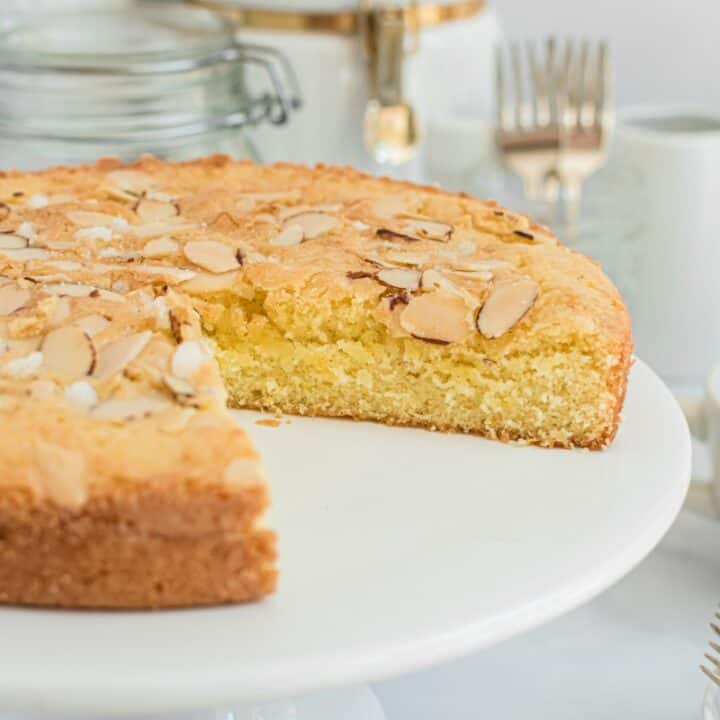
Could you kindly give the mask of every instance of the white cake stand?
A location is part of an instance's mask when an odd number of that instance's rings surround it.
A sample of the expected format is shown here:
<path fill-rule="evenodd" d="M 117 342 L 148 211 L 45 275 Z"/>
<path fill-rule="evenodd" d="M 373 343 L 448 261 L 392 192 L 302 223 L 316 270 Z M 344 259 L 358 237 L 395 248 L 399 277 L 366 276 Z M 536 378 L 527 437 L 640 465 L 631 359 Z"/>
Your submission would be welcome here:
<path fill-rule="evenodd" d="M 611 449 L 600 453 L 555 451 L 509 446 L 477 438 L 341 421 L 294 418 L 277 428 L 255 426 L 256 413 L 238 413 L 239 421 L 250 430 L 265 457 L 274 490 L 272 523 L 280 531 L 281 579 L 278 593 L 266 602 L 234 607 L 145 613 L 63 612 L 14 608 L 0 609 L 0 716 L 17 718 L 56 716 L 171 716 L 268 720 L 381 720 L 382 711 L 368 689 L 332 690 L 415 670 L 498 642 L 565 613 L 599 593 L 637 564 L 665 533 L 682 504 L 690 474 L 690 442 L 685 420 L 667 388 L 640 362 L 633 370 L 621 431 Z M 301 700 L 276 702 L 296 695 Z"/>

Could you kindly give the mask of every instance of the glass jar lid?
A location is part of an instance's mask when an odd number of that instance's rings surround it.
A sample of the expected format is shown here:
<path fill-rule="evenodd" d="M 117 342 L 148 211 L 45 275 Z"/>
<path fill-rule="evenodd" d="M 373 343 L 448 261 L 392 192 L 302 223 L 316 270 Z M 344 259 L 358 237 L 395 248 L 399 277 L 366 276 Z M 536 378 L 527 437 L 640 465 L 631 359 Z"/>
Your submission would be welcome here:
<path fill-rule="evenodd" d="M 7 19 L 0 27 L 0 62 L 6 66 L 34 68 L 63 68 L 104 72 L 157 72 L 186 69 L 189 64 L 206 62 L 219 53 L 234 45 L 233 29 L 221 16 L 203 8 L 156 2 L 117 10 L 87 12 L 28 15 Z"/>
<path fill-rule="evenodd" d="M 268 121 L 279 125 L 288 119 L 290 111 L 300 103 L 295 77 L 284 56 L 268 48 L 238 44 L 232 26 L 218 14 L 202 8 L 191 8 L 181 3 L 157 0 L 106 11 L 27 15 L 6 20 L 0 26 L 0 132 L 7 137 L 53 138 L 73 142 L 108 142 L 149 143 L 170 136 L 178 138 Z"/>

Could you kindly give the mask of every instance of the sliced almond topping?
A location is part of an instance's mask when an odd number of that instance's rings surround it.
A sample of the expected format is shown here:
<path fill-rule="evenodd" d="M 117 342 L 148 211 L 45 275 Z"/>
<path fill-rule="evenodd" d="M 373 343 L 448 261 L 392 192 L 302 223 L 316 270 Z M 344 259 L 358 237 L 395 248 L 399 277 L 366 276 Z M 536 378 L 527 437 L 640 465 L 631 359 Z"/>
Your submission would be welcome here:
<path fill-rule="evenodd" d="M 198 273 L 192 278 L 182 283 L 182 288 L 189 292 L 218 292 L 232 287 L 236 280 L 240 277 L 240 273 L 236 271 L 216 274 L 202 273 Z"/>
<path fill-rule="evenodd" d="M 420 271 L 414 269 L 404 268 L 399 268 L 395 269 L 383 269 L 377 272 L 375 278 L 384 285 L 391 287 L 412 291 L 419 289 L 422 275 Z"/>
<path fill-rule="evenodd" d="M 450 261 L 451 266 L 453 270 L 461 271 L 480 272 L 490 272 L 497 270 L 509 269 L 513 267 L 512 264 L 506 261 L 489 259 L 487 260 L 465 260 L 458 259 Z"/>
<path fill-rule="evenodd" d="M 299 244 L 303 241 L 305 234 L 302 226 L 298 224 L 291 224 L 287 226 L 279 233 L 269 240 L 269 245 L 280 246 L 290 246 Z"/>
<path fill-rule="evenodd" d="M 87 285 L 71 283 L 52 283 L 42 286 L 42 290 L 47 293 L 53 295 L 76 297 L 87 297 L 94 293 L 100 292 L 97 287 Z"/>
<path fill-rule="evenodd" d="M 467 303 L 458 296 L 443 292 L 433 292 L 412 297 L 401 313 L 399 323 L 404 330 L 417 338 L 441 344 L 463 341 L 472 331 L 472 312 Z"/>
<path fill-rule="evenodd" d="M 62 375 L 75 376 L 87 375 L 91 373 L 95 363 L 96 353 L 91 339 L 78 327 L 70 325 L 53 330 L 46 336 L 41 348 L 44 356 L 44 365 L 48 370 Z"/>
<path fill-rule="evenodd" d="M 9 315 L 25 306 L 30 298 L 30 292 L 25 289 L 18 288 L 13 285 L 8 285 L 0 288 L 0 315 Z"/>
<path fill-rule="evenodd" d="M 293 217 L 307 213 L 334 213 L 342 210 L 343 204 L 317 204 L 315 205 L 299 205 L 283 208 L 276 212 L 277 218 L 281 220 L 288 220 Z"/>
<path fill-rule="evenodd" d="M 172 218 L 168 220 L 156 222 L 149 222 L 135 226 L 131 226 L 131 230 L 136 237 L 143 238 L 151 238 L 163 235 L 178 233 L 198 228 L 197 223 L 188 223 L 178 222 L 179 218 Z"/>
<path fill-rule="evenodd" d="M 388 219 L 397 216 L 407 210 L 407 201 L 405 197 L 401 195 L 388 195 L 376 199 L 370 204 L 371 211 L 378 217 Z"/>
<path fill-rule="evenodd" d="M 407 242 L 418 242 L 421 238 L 410 235 L 386 228 L 378 228 L 376 231 L 376 236 L 381 239 L 391 241 L 401 240 Z"/>
<path fill-rule="evenodd" d="M 420 286 L 424 290 L 432 291 L 433 290 L 442 290 L 448 293 L 462 297 L 468 296 L 468 293 L 451 281 L 443 274 L 434 269 L 428 269 L 423 272 Z"/>
<path fill-rule="evenodd" d="M 443 271 L 449 273 L 457 277 L 488 282 L 494 278 L 493 272 L 481 270 L 459 270 L 451 268 L 444 268 Z"/>
<path fill-rule="evenodd" d="M 182 283 L 192 279 L 197 275 L 196 271 L 185 268 L 181 268 L 170 265 L 151 265 L 143 263 L 136 263 L 129 266 L 129 270 L 135 274 L 155 276 L 164 281 L 175 282 Z"/>
<path fill-rule="evenodd" d="M 193 385 L 185 379 L 172 375 L 164 375 L 163 382 L 168 389 L 172 394 L 175 400 L 181 404 L 187 403 L 195 397 L 196 391 Z"/>
<path fill-rule="evenodd" d="M 120 190 L 139 196 L 145 191 L 155 188 L 157 184 L 155 178 L 141 171 L 120 169 L 107 173 L 106 178 L 110 183 Z"/>
<path fill-rule="evenodd" d="M 0 255 L 14 261 L 21 262 L 35 260 L 46 260 L 50 255 L 46 250 L 32 247 L 25 247 L 27 248 L 9 249 L 0 248 Z"/>
<path fill-rule="evenodd" d="M 135 206 L 135 211 L 139 218 L 145 222 L 155 222 L 164 221 L 179 215 L 179 208 L 173 203 L 153 199 L 141 198 Z"/>
<path fill-rule="evenodd" d="M 152 335 L 152 331 L 142 331 L 105 344 L 98 350 L 96 363 L 92 374 L 96 377 L 102 379 L 121 371 L 141 353 L 148 343 Z"/>
<path fill-rule="evenodd" d="M 80 270 L 84 267 L 81 263 L 75 261 L 59 260 L 48 260 L 44 265 L 44 267 L 50 267 L 66 272 L 72 272 Z"/>
<path fill-rule="evenodd" d="M 428 254 L 419 253 L 408 250 L 404 250 L 390 249 L 384 255 L 385 259 L 398 264 L 413 266 L 417 267 L 420 266 L 425 265 L 431 262 L 431 258 Z"/>
<path fill-rule="evenodd" d="M 163 237 L 154 239 L 145 244 L 141 252 L 145 257 L 152 258 L 164 257 L 175 253 L 178 249 L 178 243 L 172 239 L 167 237 Z"/>
<path fill-rule="evenodd" d="M 86 480 L 86 472 L 85 459 L 81 452 L 64 448 L 36 438 L 35 443 L 35 457 L 34 474 L 38 481 L 41 488 L 49 499 L 62 506 L 76 508 L 82 506 L 87 499 L 88 494 Z"/>
<path fill-rule="evenodd" d="M 97 227 L 110 228 L 116 227 L 117 217 L 110 214 L 90 211 L 75 210 L 67 213 L 66 215 L 70 221 L 82 228 L 93 228 Z"/>
<path fill-rule="evenodd" d="M 432 220 L 420 219 L 413 218 L 404 222 L 403 231 L 411 235 L 419 237 L 423 239 L 427 239 L 445 242 L 449 241 L 453 230 L 452 226 L 446 223 Z"/>
<path fill-rule="evenodd" d="M 105 316 L 98 314 L 93 314 L 80 318 L 73 323 L 82 330 L 86 334 L 91 337 L 103 331 L 111 323 Z"/>
<path fill-rule="evenodd" d="M 477 329 L 484 336 L 488 338 L 495 338 L 499 337 L 509 330 L 523 318 L 533 305 L 539 293 L 539 287 L 534 281 L 528 278 L 519 278 L 521 279 L 496 284 L 477 316 Z"/>
<path fill-rule="evenodd" d="M 49 320 L 50 325 L 54 327 L 64 325 L 69 318 L 71 313 L 71 304 L 70 299 L 66 296 L 53 296 L 47 300 L 55 300 L 55 306 Z"/>
<path fill-rule="evenodd" d="M 0 249 L 7 249 L 9 250 L 25 248 L 28 246 L 28 239 L 18 234 L 12 233 L 0 233 Z"/>
<path fill-rule="evenodd" d="M 286 226 L 300 226 L 303 231 L 305 239 L 312 239 L 332 230 L 339 225 L 339 219 L 331 215 L 319 212 L 304 212 L 297 215 L 294 215 L 286 221 Z"/>
<path fill-rule="evenodd" d="M 242 257 L 239 250 L 217 241 L 207 240 L 203 241 L 191 241 L 185 244 L 183 251 L 185 255 L 190 261 L 206 270 L 216 273 L 223 273 L 239 268 L 242 263 Z"/>
<path fill-rule="evenodd" d="M 154 396 L 140 396 L 132 398 L 120 398 L 110 399 L 100 403 L 90 411 L 90 417 L 116 423 L 121 423 L 144 418 L 162 410 L 167 407 L 168 402 L 165 398 Z"/>

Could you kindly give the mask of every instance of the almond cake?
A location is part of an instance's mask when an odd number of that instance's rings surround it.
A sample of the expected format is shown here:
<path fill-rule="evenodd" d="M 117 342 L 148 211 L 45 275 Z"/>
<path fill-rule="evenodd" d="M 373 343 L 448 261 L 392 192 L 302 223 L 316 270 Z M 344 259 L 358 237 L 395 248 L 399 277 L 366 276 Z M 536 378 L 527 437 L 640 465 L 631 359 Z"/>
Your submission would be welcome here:
<path fill-rule="evenodd" d="M 593 262 L 559 245 L 546 229 L 493 203 L 363 175 L 347 168 L 266 166 L 216 156 L 174 165 L 147 156 L 129 167 L 107 158 L 92 166 L 0 175 L 0 410 L 5 429 L 0 439 L 0 602 L 71 607 L 143 608 L 210 604 L 258 599 L 275 589 L 275 536 L 259 522 L 269 501 L 261 463 L 246 434 L 230 417 L 225 405 L 311 415 L 339 416 L 468 433 L 550 447 L 603 449 L 616 432 L 630 364 L 631 342 L 629 317 L 616 289 Z"/>

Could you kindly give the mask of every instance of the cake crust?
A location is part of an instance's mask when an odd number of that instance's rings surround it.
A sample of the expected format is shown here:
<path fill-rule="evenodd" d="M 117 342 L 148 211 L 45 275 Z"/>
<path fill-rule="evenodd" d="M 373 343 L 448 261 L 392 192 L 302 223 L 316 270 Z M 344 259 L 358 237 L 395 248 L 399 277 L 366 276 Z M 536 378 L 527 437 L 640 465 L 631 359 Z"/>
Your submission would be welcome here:
<path fill-rule="evenodd" d="M 0 602 L 70 607 L 171 607 L 258 599 L 275 589 L 275 535 L 260 526 L 268 495 L 260 461 L 248 438 L 227 413 L 225 404 L 302 414 L 353 417 L 556 447 L 606 448 L 617 432 L 631 359 L 630 318 L 617 291 L 595 263 L 559 245 L 547 229 L 492 202 L 362 174 L 349 168 L 262 166 L 217 156 L 175 165 L 147 157 L 129 166 L 108 158 L 93 165 L 34 173 L 0 172 L 0 416 L 7 429 L 0 437 Z"/>

